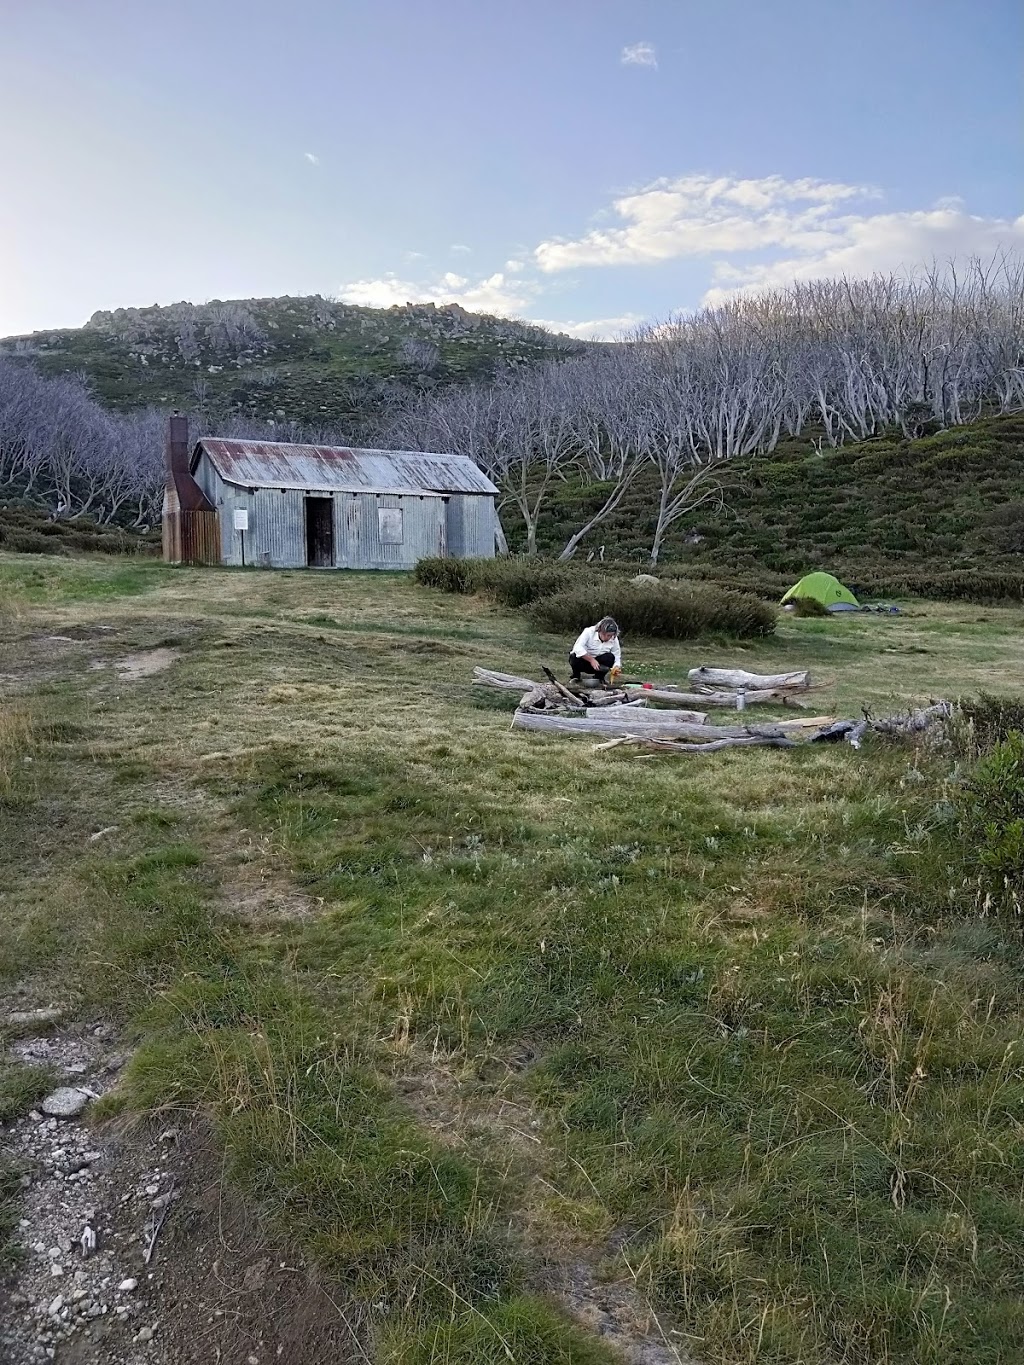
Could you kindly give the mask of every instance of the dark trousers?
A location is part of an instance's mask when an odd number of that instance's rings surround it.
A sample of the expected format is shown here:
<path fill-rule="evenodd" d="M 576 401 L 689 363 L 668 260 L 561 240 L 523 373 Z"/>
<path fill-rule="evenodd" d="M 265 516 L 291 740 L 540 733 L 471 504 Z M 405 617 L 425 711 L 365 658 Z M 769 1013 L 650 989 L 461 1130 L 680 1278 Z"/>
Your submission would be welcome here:
<path fill-rule="evenodd" d="M 608 671 L 615 664 L 615 656 L 611 651 L 593 656 L 599 666 L 595 669 L 587 660 L 570 653 L 570 664 L 573 680 L 577 680 L 584 674 L 595 676 L 604 681 Z"/>

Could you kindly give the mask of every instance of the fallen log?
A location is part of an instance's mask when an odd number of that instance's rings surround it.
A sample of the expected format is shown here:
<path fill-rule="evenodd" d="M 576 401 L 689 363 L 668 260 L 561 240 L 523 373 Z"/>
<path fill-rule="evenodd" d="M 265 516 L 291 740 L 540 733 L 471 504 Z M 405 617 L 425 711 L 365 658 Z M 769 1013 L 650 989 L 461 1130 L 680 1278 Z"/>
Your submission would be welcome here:
<path fill-rule="evenodd" d="M 688 679 L 691 684 L 712 687 L 723 687 L 743 691 L 767 689 L 771 690 L 804 691 L 810 688 L 810 677 L 808 671 L 801 671 L 775 675 L 759 675 L 736 669 L 721 669 L 702 666 L 689 671 Z"/>
<path fill-rule="evenodd" d="M 671 688 L 645 688 L 634 685 L 627 685 L 622 690 L 630 697 L 642 697 L 652 704 L 673 706 L 684 705 L 737 708 L 738 691 L 712 691 L 687 693 Z M 781 705 L 801 705 L 788 690 L 778 688 L 744 690 L 745 705 L 775 703 Z"/>
<path fill-rule="evenodd" d="M 506 674 L 479 667 L 473 667 L 473 684 L 498 688 L 502 690 L 517 691 L 521 694 L 534 689 L 541 685 L 533 680 Z"/>
<path fill-rule="evenodd" d="M 743 738 L 787 738 L 791 736 L 802 736 L 809 727 L 828 721 L 827 716 L 803 720 L 754 723 L 744 726 L 724 726 L 709 724 L 699 713 L 685 712 L 668 713 L 622 706 L 608 708 L 576 717 L 544 712 L 516 711 L 512 723 L 515 728 L 572 734 L 639 735 L 657 738 L 703 741 Z"/>
<path fill-rule="evenodd" d="M 577 717 L 553 713 L 518 710 L 513 715 L 512 728 L 570 734 L 594 734 L 608 737 L 638 732 L 665 737 L 691 737 L 695 734 L 704 735 L 704 728 L 700 721 L 699 713 L 681 713 L 695 717 L 690 723 L 667 718 L 659 713 L 624 707 L 620 708 L 606 708 Z M 711 733 L 708 738 L 717 737 Z"/>
<path fill-rule="evenodd" d="M 625 736 L 594 746 L 595 751 L 606 750 L 623 745 L 643 747 L 653 753 L 679 753 L 702 754 L 713 753 L 729 748 L 758 746 L 782 748 L 798 747 L 797 742 L 783 737 L 755 736 L 719 739 L 703 743 L 675 742 L 641 736 Z"/>

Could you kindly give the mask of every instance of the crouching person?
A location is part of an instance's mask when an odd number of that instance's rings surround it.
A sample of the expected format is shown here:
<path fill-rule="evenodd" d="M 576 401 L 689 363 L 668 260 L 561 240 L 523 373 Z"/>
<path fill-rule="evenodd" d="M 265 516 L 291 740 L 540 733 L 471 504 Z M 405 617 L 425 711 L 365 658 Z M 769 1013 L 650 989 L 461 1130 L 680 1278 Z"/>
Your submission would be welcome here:
<path fill-rule="evenodd" d="M 619 628 L 613 617 L 605 616 L 594 626 L 584 629 L 576 641 L 570 654 L 571 679 L 576 682 L 584 675 L 595 676 L 602 684 L 608 681 L 609 672 L 621 673 L 621 649 L 619 639 Z"/>

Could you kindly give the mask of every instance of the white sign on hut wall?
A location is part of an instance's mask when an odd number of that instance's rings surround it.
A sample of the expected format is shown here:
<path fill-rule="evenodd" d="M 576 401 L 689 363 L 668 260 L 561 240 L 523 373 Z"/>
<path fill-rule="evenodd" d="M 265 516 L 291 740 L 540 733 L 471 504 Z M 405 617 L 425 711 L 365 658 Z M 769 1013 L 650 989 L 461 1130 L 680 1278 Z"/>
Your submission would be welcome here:
<path fill-rule="evenodd" d="M 403 541 L 403 513 L 401 509 L 395 508 L 377 507 L 379 542 L 384 545 L 401 545 Z"/>
<path fill-rule="evenodd" d="M 244 509 L 235 509 L 233 513 L 233 523 L 235 531 L 244 532 L 249 529 L 248 518 L 248 510 Z"/>

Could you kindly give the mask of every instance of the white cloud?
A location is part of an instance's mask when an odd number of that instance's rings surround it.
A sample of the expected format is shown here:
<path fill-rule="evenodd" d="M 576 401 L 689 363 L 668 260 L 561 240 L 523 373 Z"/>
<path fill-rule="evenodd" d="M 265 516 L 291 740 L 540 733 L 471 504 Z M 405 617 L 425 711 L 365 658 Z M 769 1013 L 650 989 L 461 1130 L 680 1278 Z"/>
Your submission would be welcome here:
<path fill-rule="evenodd" d="M 638 43 L 624 47 L 621 53 L 620 60 L 623 65 L 642 66 L 646 67 L 657 68 L 657 56 L 655 46 L 648 42 L 638 42 Z"/>
<path fill-rule="evenodd" d="M 584 266 L 651 264 L 679 258 L 779 247 L 800 250 L 823 249 L 829 242 L 829 216 L 842 201 L 870 196 L 875 192 L 865 187 L 806 179 L 787 181 L 777 175 L 756 180 L 697 175 L 661 181 L 615 201 L 612 210 L 623 225 L 596 229 L 577 239 L 544 241 L 535 249 L 534 258 L 541 270 L 549 273 Z"/>
<path fill-rule="evenodd" d="M 472 249 L 470 246 L 460 243 L 455 243 L 450 246 L 449 250 L 454 253 L 465 254 L 471 253 Z"/>
<path fill-rule="evenodd" d="M 712 284 L 702 302 L 714 303 L 736 294 L 758 292 L 798 280 L 845 276 L 856 277 L 907 270 L 936 261 L 941 263 L 970 256 L 990 258 L 1005 250 L 1024 251 L 1024 215 L 1014 220 L 984 218 L 970 214 L 961 207 L 946 207 L 929 210 L 868 215 L 863 217 L 843 216 L 833 221 L 831 239 L 822 249 L 765 262 L 741 265 L 722 260 L 715 265 Z"/>
<path fill-rule="evenodd" d="M 577 238 L 544 240 L 532 252 L 520 251 L 490 276 L 449 271 L 412 278 L 394 273 L 349 282 L 340 289 L 341 300 L 374 307 L 430 302 L 459 304 L 468 311 L 523 318 L 582 339 L 612 339 L 632 330 L 643 318 L 635 313 L 577 321 L 554 321 L 538 316 L 559 306 L 544 301 L 557 274 L 583 267 L 656 266 L 679 260 L 705 261 L 704 303 L 715 303 L 733 295 L 785 285 L 795 280 L 915 269 L 922 264 L 970 255 L 993 256 L 1001 249 L 1024 250 L 1024 216 L 1015 221 L 974 216 L 958 198 L 940 199 L 924 210 L 885 211 L 874 188 L 841 182 L 776 176 L 747 179 L 694 175 L 658 182 L 617 199 L 592 230 Z"/>
<path fill-rule="evenodd" d="M 1002 249 L 1024 249 L 1024 216 L 1014 221 L 972 215 L 958 198 L 942 198 L 931 209 L 889 212 L 870 207 L 880 193 L 870 187 L 811 179 L 787 180 L 779 176 L 751 179 L 694 175 L 656 183 L 614 201 L 610 216 L 614 225 L 598 227 L 576 239 L 554 239 L 542 242 L 534 251 L 534 262 L 546 275 L 581 267 L 653 265 L 674 260 L 712 258 L 711 286 L 703 301 L 713 302 L 740 291 L 754 291 L 800 279 L 909 269 L 931 260 L 978 254 L 986 257 Z"/>
<path fill-rule="evenodd" d="M 319 164 L 319 157 L 314 153 L 307 151 L 303 155 L 306 162 L 315 166 Z"/>
<path fill-rule="evenodd" d="M 530 318 L 531 322 L 550 331 L 564 334 L 581 340 L 611 340 L 620 339 L 639 325 L 643 320 L 640 314 L 627 314 L 622 316 L 579 322 L 554 321 L 546 319 Z"/>
<path fill-rule="evenodd" d="M 353 281 L 341 287 L 338 294 L 341 301 L 368 307 L 384 308 L 407 303 L 455 303 L 472 312 L 521 317 L 531 306 L 537 286 L 525 281 L 512 281 L 501 271 L 475 281 L 453 272 L 446 272 L 437 280 L 425 282 L 405 280 L 392 273 L 376 278 Z"/>

